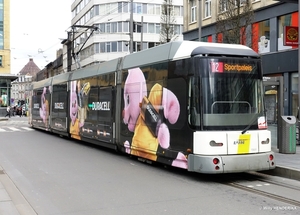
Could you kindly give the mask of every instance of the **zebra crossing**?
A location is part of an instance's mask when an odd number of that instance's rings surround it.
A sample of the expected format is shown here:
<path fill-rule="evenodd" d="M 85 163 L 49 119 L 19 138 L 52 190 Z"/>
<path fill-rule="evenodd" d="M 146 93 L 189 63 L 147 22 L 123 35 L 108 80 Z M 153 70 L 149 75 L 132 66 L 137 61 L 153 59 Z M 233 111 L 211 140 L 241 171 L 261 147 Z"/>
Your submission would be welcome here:
<path fill-rule="evenodd" d="M 35 130 L 29 127 L 22 126 L 18 127 L 15 127 L 9 126 L 10 127 L 6 126 L 2 126 L 4 127 L 0 127 L 0 133 L 5 132 L 26 132 Z"/>

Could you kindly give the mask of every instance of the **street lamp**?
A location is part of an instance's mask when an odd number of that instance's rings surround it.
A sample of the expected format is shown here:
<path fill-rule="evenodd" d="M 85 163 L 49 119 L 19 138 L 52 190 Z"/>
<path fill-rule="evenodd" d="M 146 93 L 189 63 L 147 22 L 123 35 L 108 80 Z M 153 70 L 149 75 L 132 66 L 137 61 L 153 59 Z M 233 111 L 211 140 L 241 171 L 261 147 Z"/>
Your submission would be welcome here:
<path fill-rule="evenodd" d="M 202 7 L 201 3 L 202 4 L 201 0 L 199 0 L 199 4 L 198 15 L 198 29 L 199 27 L 198 32 L 199 41 L 201 41 L 202 33 L 201 29 L 202 27 L 202 20 L 201 15 L 202 17 L 202 13 L 201 9 L 202 11 Z"/>
<path fill-rule="evenodd" d="M 131 0 L 130 5 L 131 5 L 130 8 L 131 8 L 130 15 L 130 24 L 129 22 L 130 26 L 129 26 L 130 28 L 130 45 L 129 43 L 130 48 L 129 46 L 130 53 L 133 53 L 133 0 Z"/>

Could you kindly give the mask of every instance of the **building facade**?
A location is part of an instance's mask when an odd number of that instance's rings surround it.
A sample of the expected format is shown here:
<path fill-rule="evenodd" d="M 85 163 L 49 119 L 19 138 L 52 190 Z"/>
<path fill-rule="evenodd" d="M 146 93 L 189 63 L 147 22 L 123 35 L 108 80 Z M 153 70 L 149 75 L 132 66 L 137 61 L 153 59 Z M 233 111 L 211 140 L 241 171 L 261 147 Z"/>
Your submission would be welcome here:
<path fill-rule="evenodd" d="M 28 99 L 30 95 L 30 86 L 32 81 L 36 78 L 37 74 L 40 70 L 36 64 L 34 62 L 32 58 L 29 58 L 29 61 L 22 69 L 17 75 L 17 79 L 12 82 L 11 83 L 11 101 L 10 105 L 13 106 L 18 105 L 21 103 L 28 103 Z"/>
<path fill-rule="evenodd" d="M 297 116 L 299 102 L 298 87 L 299 89 L 298 79 L 299 81 L 298 64 L 299 59 L 298 50 L 298 44 L 288 44 L 284 43 L 285 39 L 285 30 L 288 27 L 294 27 L 298 28 L 299 24 L 298 7 L 298 0 L 279 1 L 267 0 L 248 0 L 252 5 L 253 15 L 253 19 L 250 30 L 252 35 L 246 40 L 250 42 L 249 46 L 257 52 L 261 54 L 263 71 L 266 80 L 276 80 L 265 85 L 265 92 L 268 120 L 271 123 L 276 123 L 278 118 L 278 105 L 282 102 L 282 115 L 292 115 Z M 199 33 L 201 36 L 201 40 L 211 42 L 223 42 L 218 39 L 216 28 L 217 17 L 223 7 L 220 3 L 226 4 L 227 0 L 218 1 L 208 0 L 189 0 L 184 2 L 184 40 L 199 40 Z M 199 31 L 199 23 L 201 27 L 201 34 Z M 200 12 L 201 21 L 198 22 Z M 278 91 L 283 88 L 282 92 Z"/>
<path fill-rule="evenodd" d="M 78 61 L 82 67 L 89 65 L 106 61 L 127 55 L 130 51 L 130 43 L 132 40 L 132 51 L 134 52 L 153 47 L 161 43 L 161 35 L 160 37 L 161 28 L 162 0 L 155 0 L 151 1 L 141 0 L 132 2 L 133 9 L 131 14 L 131 1 L 100 0 L 74 0 L 71 7 L 72 13 L 72 26 L 88 26 L 97 27 L 94 29 L 89 29 L 82 27 L 77 27 L 73 29 L 74 33 L 69 39 L 74 40 L 75 54 L 80 50 L 78 57 Z M 174 34 L 170 40 L 182 40 L 183 22 L 183 0 L 172 0 L 172 15 L 173 19 L 172 24 L 174 28 Z M 130 32 L 131 15 L 133 23 L 132 38 Z M 95 31 L 91 34 L 93 30 Z"/>
<path fill-rule="evenodd" d="M 16 76 L 11 74 L 11 69 L 10 65 L 11 61 L 10 56 L 10 1 L 8 0 L 0 0 L 0 116 L 1 116 L 5 115 L 6 111 L 6 107 L 10 105 L 11 103 L 10 93 L 11 91 L 11 82 L 17 78 Z"/>
<path fill-rule="evenodd" d="M 29 75 L 25 75 L 17 74 L 18 78 L 14 81 L 12 82 L 11 93 L 11 106 L 13 106 L 17 105 L 21 103 L 28 103 L 28 98 L 30 94 L 30 86 L 32 82 L 32 79 L 33 77 Z"/>

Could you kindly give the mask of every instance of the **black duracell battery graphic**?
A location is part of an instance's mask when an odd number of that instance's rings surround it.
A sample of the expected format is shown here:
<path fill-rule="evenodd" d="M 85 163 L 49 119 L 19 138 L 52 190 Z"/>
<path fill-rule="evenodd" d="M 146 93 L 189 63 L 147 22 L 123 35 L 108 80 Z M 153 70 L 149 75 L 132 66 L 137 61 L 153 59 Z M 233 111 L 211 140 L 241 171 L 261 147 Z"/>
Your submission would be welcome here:
<path fill-rule="evenodd" d="M 147 126 L 151 132 L 157 138 L 159 126 L 161 125 L 162 121 L 161 116 L 157 112 L 153 106 L 150 102 L 146 97 L 144 97 L 141 106 L 141 115 Z"/>

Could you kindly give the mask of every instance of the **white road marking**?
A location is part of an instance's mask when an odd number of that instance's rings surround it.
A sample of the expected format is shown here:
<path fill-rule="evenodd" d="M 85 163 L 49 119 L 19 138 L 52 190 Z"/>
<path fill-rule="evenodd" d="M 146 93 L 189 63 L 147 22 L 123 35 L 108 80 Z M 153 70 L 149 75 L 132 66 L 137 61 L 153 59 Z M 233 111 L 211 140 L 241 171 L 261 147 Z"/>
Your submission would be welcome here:
<path fill-rule="evenodd" d="M 13 127 L 6 127 L 9 128 L 11 130 L 15 131 L 19 131 L 21 130 Z"/>
<path fill-rule="evenodd" d="M 34 130 L 34 129 L 27 127 L 21 127 L 22 129 L 30 131 Z"/>

